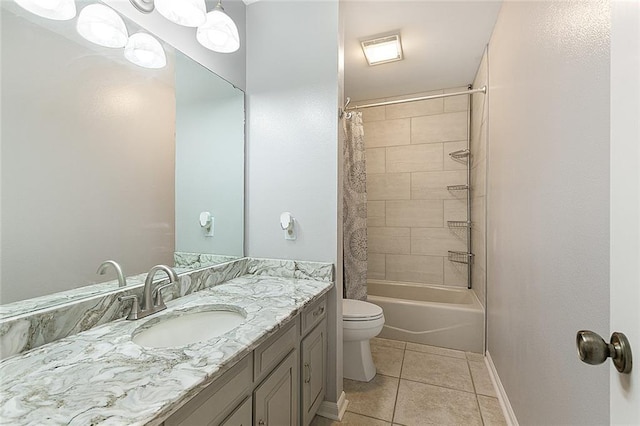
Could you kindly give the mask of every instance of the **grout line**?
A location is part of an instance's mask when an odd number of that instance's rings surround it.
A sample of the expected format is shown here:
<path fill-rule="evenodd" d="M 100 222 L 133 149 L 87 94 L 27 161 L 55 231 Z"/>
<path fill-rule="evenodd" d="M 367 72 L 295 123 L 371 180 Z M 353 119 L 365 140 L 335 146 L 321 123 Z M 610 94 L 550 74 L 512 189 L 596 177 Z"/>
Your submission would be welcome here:
<path fill-rule="evenodd" d="M 475 396 L 476 404 L 482 425 L 484 426 L 484 419 L 482 415 L 482 411 L 479 403 L 477 389 L 476 390 L 475 380 L 474 380 L 470 365 L 470 360 L 466 358 L 467 364 L 467 365 L 471 378 Z"/>
<path fill-rule="evenodd" d="M 396 411 L 397 404 L 399 395 L 399 391 L 400 383 L 402 379 L 402 371 L 403 369 L 406 350 L 406 343 L 405 345 L 405 349 L 403 350 L 402 357 L 401 366 L 398 379 L 398 383 L 396 391 L 396 395 L 394 403 L 394 406 L 392 414 L 391 423 L 393 424 L 394 422 Z"/>
<path fill-rule="evenodd" d="M 474 395 L 478 395 L 474 392 L 468 391 L 442 385 L 430 383 L 422 381 L 406 378 L 403 377 L 402 380 L 408 381 L 425 385 L 442 388 L 444 389 L 456 391 Z M 387 376 L 390 377 L 392 376 Z"/>

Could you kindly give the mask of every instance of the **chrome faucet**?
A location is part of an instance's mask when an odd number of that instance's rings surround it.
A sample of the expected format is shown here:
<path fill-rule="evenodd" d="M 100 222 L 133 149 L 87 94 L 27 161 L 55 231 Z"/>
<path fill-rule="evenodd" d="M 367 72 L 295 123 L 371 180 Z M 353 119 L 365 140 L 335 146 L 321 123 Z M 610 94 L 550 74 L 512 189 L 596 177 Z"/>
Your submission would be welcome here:
<path fill-rule="evenodd" d="M 177 283 L 179 279 L 176 272 L 171 268 L 165 265 L 156 265 L 150 269 L 145 280 L 142 302 L 139 305 L 137 295 L 132 295 L 119 297 L 118 300 L 121 301 L 132 299 L 132 307 L 127 319 L 132 320 L 140 319 L 167 308 L 162 297 L 161 290 Z M 169 282 L 152 288 L 155 275 L 161 271 L 165 272 L 169 278 Z"/>
<path fill-rule="evenodd" d="M 108 266 L 113 266 L 117 274 L 118 284 L 119 282 L 119 287 L 125 287 L 127 284 L 121 267 L 116 261 L 112 260 L 107 260 L 100 265 L 97 270 L 96 274 L 104 275 Z"/>

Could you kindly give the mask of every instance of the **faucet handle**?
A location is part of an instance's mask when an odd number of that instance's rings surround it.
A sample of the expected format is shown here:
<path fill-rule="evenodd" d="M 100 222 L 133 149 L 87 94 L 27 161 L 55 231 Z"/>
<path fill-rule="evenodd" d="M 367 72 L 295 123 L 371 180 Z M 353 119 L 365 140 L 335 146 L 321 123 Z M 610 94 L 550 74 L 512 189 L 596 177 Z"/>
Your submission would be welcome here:
<path fill-rule="evenodd" d="M 128 320 L 133 320 L 138 319 L 139 313 L 139 304 L 137 295 L 130 295 L 126 296 L 120 296 L 118 297 L 118 301 L 122 302 L 131 299 L 133 300 L 131 309 L 129 313 L 126 318 Z"/>
<path fill-rule="evenodd" d="M 157 286 L 153 291 L 152 296 L 153 294 L 153 298 L 154 306 L 157 307 L 165 307 L 165 303 L 162 296 L 161 290 L 177 284 L 177 281 L 170 281 L 170 282 L 160 285 Z"/>

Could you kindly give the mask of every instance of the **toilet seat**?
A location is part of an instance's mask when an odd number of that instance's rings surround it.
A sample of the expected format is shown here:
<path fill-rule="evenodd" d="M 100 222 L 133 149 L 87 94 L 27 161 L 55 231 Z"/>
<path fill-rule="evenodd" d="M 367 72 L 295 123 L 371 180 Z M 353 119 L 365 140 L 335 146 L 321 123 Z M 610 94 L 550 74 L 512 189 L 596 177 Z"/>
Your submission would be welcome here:
<path fill-rule="evenodd" d="M 381 307 L 371 303 L 358 300 L 348 299 L 343 299 L 343 321 L 353 322 L 358 321 L 375 321 L 383 317 L 383 311 Z"/>

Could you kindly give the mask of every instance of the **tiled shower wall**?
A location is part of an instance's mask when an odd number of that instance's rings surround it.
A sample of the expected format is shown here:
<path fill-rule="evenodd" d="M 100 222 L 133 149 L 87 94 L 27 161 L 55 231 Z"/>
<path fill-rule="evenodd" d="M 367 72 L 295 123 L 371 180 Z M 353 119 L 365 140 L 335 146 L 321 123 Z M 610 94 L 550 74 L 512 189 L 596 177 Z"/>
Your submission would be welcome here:
<path fill-rule="evenodd" d="M 477 93 L 472 96 L 471 142 L 470 143 L 472 155 L 471 160 L 471 201 L 472 207 L 471 211 L 472 231 L 472 252 L 475 256 L 472 266 L 472 287 L 481 303 L 485 307 L 486 295 L 486 186 L 487 164 L 487 132 L 488 110 L 488 95 Z M 473 85 L 474 88 L 480 88 L 488 84 L 487 71 L 487 55 L 485 51 Z"/>
<path fill-rule="evenodd" d="M 452 286 L 467 286 L 467 265 L 447 261 L 447 250 L 467 251 L 465 228 L 451 230 L 446 223 L 452 220 L 467 221 L 466 191 L 449 191 L 446 186 L 466 184 L 466 161 L 451 160 L 448 153 L 466 148 L 468 96 L 462 95 L 425 101 L 363 109 L 367 169 L 368 225 L 368 278 Z M 432 92 L 401 96 L 407 98 L 450 92 L 465 91 L 466 86 Z"/>

